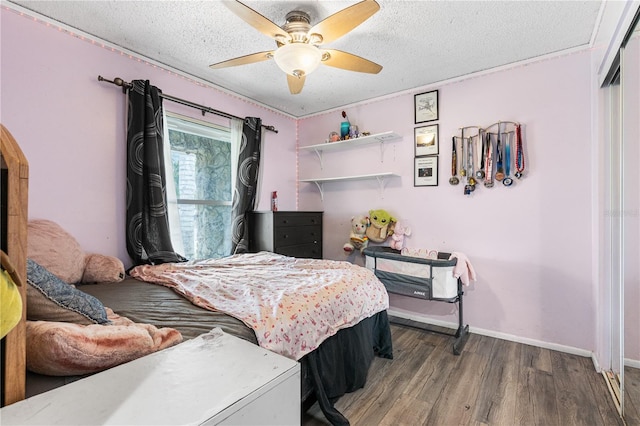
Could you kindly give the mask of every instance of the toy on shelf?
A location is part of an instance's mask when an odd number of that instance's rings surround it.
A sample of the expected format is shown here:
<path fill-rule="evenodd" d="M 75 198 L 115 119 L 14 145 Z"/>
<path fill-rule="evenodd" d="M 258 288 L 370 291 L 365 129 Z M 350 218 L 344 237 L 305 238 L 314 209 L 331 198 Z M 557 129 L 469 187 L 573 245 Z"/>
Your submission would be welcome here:
<path fill-rule="evenodd" d="M 385 241 L 391 235 L 392 231 L 391 225 L 397 221 L 390 213 L 383 209 L 369 210 L 369 219 L 370 225 L 367 229 L 366 235 L 372 242 L 381 243 Z"/>
<path fill-rule="evenodd" d="M 368 244 L 368 238 L 366 235 L 366 231 L 369 225 L 369 219 L 365 216 L 362 215 L 352 216 L 351 223 L 350 240 L 344 244 L 343 248 L 345 252 L 350 253 L 357 249 L 362 253 Z"/>
<path fill-rule="evenodd" d="M 405 237 L 411 235 L 412 231 L 410 227 L 403 222 L 399 221 L 395 223 L 393 229 L 393 233 L 391 234 L 391 238 L 389 246 L 396 250 L 402 250 L 404 246 L 405 241 Z"/>

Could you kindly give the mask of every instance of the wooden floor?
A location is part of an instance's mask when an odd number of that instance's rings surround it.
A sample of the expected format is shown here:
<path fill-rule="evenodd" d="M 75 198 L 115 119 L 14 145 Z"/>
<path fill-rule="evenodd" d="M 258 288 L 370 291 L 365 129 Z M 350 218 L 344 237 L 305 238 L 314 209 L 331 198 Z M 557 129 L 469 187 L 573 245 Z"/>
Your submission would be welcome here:
<path fill-rule="evenodd" d="M 604 378 L 595 371 L 592 359 L 484 336 L 471 334 L 461 356 L 452 355 L 452 337 L 398 325 L 392 325 L 394 360 L 376 358 L 370 369 L 367 383 L 363 389 L 344 396 L 336 403 L 336 408 L 349 419 L 352 426 L 393 425 L 526 425 L 623 425 L 610 396 Z M 306 426 L 324 425 L 328 424 L 316 402 L 303 417 L 302 424 Z M 636 416 L 635 423 L 627 421 L 627 425 L 640 425 Z"/>

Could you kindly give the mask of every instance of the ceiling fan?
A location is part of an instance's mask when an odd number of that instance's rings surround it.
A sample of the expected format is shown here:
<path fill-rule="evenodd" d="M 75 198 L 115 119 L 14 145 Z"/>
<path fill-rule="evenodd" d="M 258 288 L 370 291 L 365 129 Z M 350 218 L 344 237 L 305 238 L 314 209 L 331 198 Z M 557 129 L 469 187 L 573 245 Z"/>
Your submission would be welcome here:
<path fill-rule="evenodd" d="M 287 81 L 291 94 L 299 94 L 303 88 L 306 76 L 312 72 L 321 64 L 352 71 L 376 74 L 382 70 L 382 66 L 359 56 L 338 50 L 320 48 L 319 46 L 329 43 L 345 35 L 377 12 L 381 6 L 374 0 L 363 0 L 334 14 L 311 27 L 309 14 L 299 10 L 290 11 L 285 18 L 285 24 L 281 27 L 249 7 L 238 1 L 224 1 L 232 12 L 264 34 L 274 39 L 278 47 L 274 50 L 255 53 L 209 65 L 213 69 L 244 65 L 274 59 L 277 64 L 287 75 Z"/>

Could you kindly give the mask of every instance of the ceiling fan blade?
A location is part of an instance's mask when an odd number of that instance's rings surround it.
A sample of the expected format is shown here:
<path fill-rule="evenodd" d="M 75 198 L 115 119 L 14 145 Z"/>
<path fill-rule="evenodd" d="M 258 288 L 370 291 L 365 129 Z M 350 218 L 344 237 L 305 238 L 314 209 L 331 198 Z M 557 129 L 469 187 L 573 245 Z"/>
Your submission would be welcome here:
<path fill-rule="evenodd" d="M 288 74 L 287 75 L 287 80 L 289 88 L 291 94 L 298 94 L 301 92 L 305 82 L 305 76 L 298 77 Z"/>
<path fill-rule="evenodd" d="M 238 1 L 224 1 L 224 4 L 234 13 L 246 22 L 264 34 L 272 38 L 282 42 L 291 40 L 291 36 L 276 24 L 256 11 Z"/>
<path fill-rule="evenodd" d="M 366 73 L 377 74 L 384 68 L 378 64 L 353 54 L 333 49 L 322 49 L 323 54 L 323 58 L 321 63 L 330 66 L 347 70 Z"/>
<path fill-rule="evenodd" d="M 318 34 L 322 36 L 322 41 L 314 44 L 324 44 L 329 43 L 341 37 L 351 31 L 378 11 L 380 8 L 379 4 L 374 0 L 363 0 L 328 17 L 311 28 L 308 33 L 309 35 Z"/>
<path fill-rule="evenodd" d="M 210 65 L 210 68 L 215 69 L 249 64 L 264 61 L 273 58 L 273 51 L 264 51 L 256 53 L 239 57 L 232 59 L 220 62 Z"/>

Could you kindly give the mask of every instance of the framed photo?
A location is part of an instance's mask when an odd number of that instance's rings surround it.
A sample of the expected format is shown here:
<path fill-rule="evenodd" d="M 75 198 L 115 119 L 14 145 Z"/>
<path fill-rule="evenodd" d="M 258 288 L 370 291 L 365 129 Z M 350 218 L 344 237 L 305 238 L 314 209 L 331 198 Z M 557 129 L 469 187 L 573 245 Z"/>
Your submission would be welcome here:
<path fill-rule="evenodd" d="M 439 139 L 438 124 L 430 125 L 414 128 L 414 136 L 415 156 L 435 155 L 439 154 Z"/>
<path fill-rule="evenodd" d="M 414 174 L 414 186 L 438 186 L 438 156 L 428 156 L 424 157 L 415 157 Z"/>
<path fill-rule="evenodd" d="M 439 116 L 438 109 L 438 90 L 414 95 L 415 124 L 438 120 Z"/>

